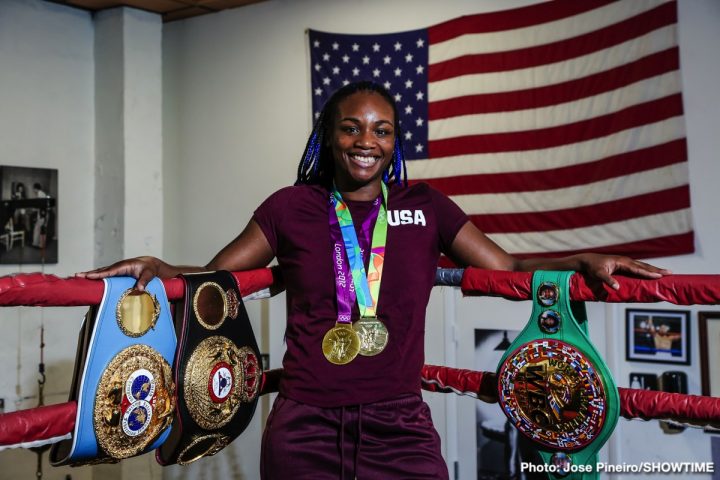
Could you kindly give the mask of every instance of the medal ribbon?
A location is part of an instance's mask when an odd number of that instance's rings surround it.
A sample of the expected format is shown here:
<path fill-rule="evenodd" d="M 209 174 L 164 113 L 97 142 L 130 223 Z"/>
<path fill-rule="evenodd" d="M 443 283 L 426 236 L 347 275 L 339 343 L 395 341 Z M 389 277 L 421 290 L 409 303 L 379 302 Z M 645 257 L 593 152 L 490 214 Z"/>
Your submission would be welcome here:
<path fill-rule="evenodd" d="M 361 317 L 375 317 L 381 282 L 387 236 L 387 186 L 382 182 L 382 198 L 377 198 L 370 213 L 361 226 L 362 241 L 361 245 L 355 230 L 350 212 L 340 193 L 335 188 L 331 194 L 329 214 L 331 238 L 333 242 L 333 263 L 335 267 L 338 308 L 338 323 L 351 323 L 351 311 L 353 303 L 357 299 Z M 367 250 L 368 244 L 371 244 L 369 265 L 367 273 L 364 266 L 363 253 Z M 370 239 L 370 227 L 375 219 L 375 226 Z"/>

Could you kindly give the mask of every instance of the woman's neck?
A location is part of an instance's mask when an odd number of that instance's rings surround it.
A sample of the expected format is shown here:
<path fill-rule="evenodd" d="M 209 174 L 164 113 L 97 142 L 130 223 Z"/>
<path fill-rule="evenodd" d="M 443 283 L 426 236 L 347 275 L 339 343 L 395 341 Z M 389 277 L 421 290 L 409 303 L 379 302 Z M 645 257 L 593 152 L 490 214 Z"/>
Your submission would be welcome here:
<path fill-rule="evenodd" d="M 338 183 L 336 178 L 335 186 L 345 200 L 356 201 L 371 201 L 376 199 L 381 193 L 381 179 L 361 186 L 343 185 L 342 182 Z"/>

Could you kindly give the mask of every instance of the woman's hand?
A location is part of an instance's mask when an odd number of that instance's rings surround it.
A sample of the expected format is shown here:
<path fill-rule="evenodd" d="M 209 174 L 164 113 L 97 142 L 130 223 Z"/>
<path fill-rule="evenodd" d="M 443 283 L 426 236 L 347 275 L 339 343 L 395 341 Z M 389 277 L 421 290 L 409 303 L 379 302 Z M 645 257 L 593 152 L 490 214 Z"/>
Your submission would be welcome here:
<path fill-rule="evenodd" d="M 158 258 L 147 256 L 143 256 L 117 262 L 112 265 L 85 272 L 80 272 L 75 274 L 76 277 L 91 279 L 101 279 L 113 276 L 130 276 L 137 279 L 135 288 L 140 291 L 144 291 L 147 284 L 156 276 L 160 276 L 165 267 L 170 267 Z"/>
<path fill-rule="evenodd" d="M 581 267 L 579 270 L 587 274 L 600 280 L 615 290 L 619 289 L 620 285 L 612 276 L 615 273 L 625 273 L 645 278 L 656 279 L 673 273 L 669 270 L 657 267 L 625 256 L 596 254 L 592 253 L 585 253 L 577 256 Z"/>
<path fill-rule="evenodd" d="M 75 273 L 76 277 L 91 279 L 101 279 L 112 276 L 130 276 L 137 279 L 135 288 L 140 291 L 144 291 L 146 286 L 155 276 L 162 279 L 171 278 L 183 273 L 223 270 L 234 271 L 249 270 L 266 266 L 272 259 L 274 255 L 268 241 L 255 221 L 251 220 L 245 229 L 238 237 L 225 247 L 205 266 L 171 265 L 155 257 L 149 256 L 144 256 L 123 260 L 108 266 L 85 272 Z"/>

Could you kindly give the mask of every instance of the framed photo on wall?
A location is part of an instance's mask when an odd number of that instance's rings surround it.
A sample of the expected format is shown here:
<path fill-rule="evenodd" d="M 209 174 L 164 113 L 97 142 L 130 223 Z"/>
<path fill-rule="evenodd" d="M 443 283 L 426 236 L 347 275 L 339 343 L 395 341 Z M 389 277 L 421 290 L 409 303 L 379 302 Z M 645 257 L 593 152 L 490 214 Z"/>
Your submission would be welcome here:
<path fill-rule="evenodd" d="M 58 170 L 50 169 L 0 165 L 0 264 L 49 264 L 58 262 L 58 194 Z"/>
<path fill-rule="evenodd" d="M 509 421 L 497 404 L 489 404 L 478 400 L 475 404 L 476 418 L 476 454 L 477 480 L 492 480 L 508 478 L 520 478 L 522 463 L 542 464 L 542 460 L 530 443 Z M 475 369 L 479 371 L 491 370 L 495 368 L 505 352 L 520 332 L 516 330 L 475 329 Z"/>
<path fill-rule="evenodd" d="M 674 364 L 690 365 L 690 312 L 682 310 L 660 310 L 626 309 L 626 360 L 631 361 Z"/>
<path fill-rule="evenodd" d="M 707 396 L 720 397 L 720 312 L 698 312 L 699 324 L 700 350 L 701 376 L 701 381 L 702 395 Z"/>

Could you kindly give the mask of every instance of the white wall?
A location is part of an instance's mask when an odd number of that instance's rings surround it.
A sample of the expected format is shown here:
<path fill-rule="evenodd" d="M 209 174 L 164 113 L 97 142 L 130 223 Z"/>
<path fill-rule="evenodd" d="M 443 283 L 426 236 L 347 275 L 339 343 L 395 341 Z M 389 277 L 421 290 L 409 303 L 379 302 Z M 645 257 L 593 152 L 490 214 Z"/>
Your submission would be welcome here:
<path fill-rule="evenodd" d="M 385 33 L 423 27 L 461 15 L 517 7 L 535 1 L 455 0 L 440 3 L 428 0 L 370 0 L 351 2 L 276 0 L 166 25 L 164 39 L 164 64 L 166 180 L 174 183 L 167 219 L 173 218 L 166 232 L 166 252 L 173 261 L 204 262 L 241 230 L 258 204 L 275 189 L 290 184 L 310 128 L 309 75 L 305 28 L 350 33 Z M 714 86 L 720 76 L 720 53 L 710 45 L 719 45 L 720 3 L 713 0 L 680 0 L 679 25 L 689 147 L 692 202 L 698 251 L 694 255 L 654 260 L 678 273 L 720 272 L 720 231 L 716 226 L 716 186 L 720 165 L 713 159 L 720 142 L 716 130 L 720 102 Z M 458 332 L 457 366 L 473 368 L 473 328 L 520 328 L 527 319 L 529 305 L 493 299 L 456 299 L 439 291 L 434 294 L 428 316 L 426 353 L 428 363 L 449 363 L 454 355 L 444 350 L 445 335 L 453 330 L 442 319 L 444 312 L 455 310 Z M 657 423 L 621 422 L 611 444 L 614 461 L 661 458 L 680 461 L 709 460 L 709 436 L 695 430 L 675 437 L 661 434 Z M 592 336 L 599 349 L 606 352 L 620 386 L 626 386 L 629 371 L 661 372 L 669 369 L 646 364 L 627 364 L 624 359 L 623 327 L 625 306 L 606 306 L 598 304 L 589 306 Z M 458 417 L 445 404 L 447 397 L 433 394 L 427 396 L 445 446 L 458 447 L 462 478 L 473 478 L 474 448 L 474 399 L 457 398 Z M 688 368 L 691 392 L 698 393 L 697 330 L 693 331 L 693 366 Z M 271 325 L 270 352 L 281 352 L 282 325 Z M 269 318 L 277 320 L 284 305 L 281 299 L 272 301 Z M 257 446 L 248 434 L 236 443 L 254 452 Z M 459 442 L 446 438 L 460 423 Z M 652 450 L 646 446 L 648 434 L 658 439 Z M 253 465 L 243 465 L 243 471 L 253 479 Z M 279 365 L 279 354 L 273 353 L 273 364 Z"/>
<path fill-rule="evenodd" d="M 58 220 L 59 264 L 45 266 L 44 272 L 64 275 L 87 268 L 93 261 L 93 160 L 94 114 L 93 29 L 91 16 L 85 12 L 40 1 L 4 0 L 0 3 L 0 164 L 58 169 Z M 39 360 L 40 324 L 45 323 L 45 360 L 47 372 L 46 403 L 59 403 L 67 400 L 77 333 L 84 309 L 72 308 L 60 309 L 2 308 L 0 312 L 0 366 L 0 397 L 5 399 L 7 411 L 35 406 L 37 402 L 37 367 Z M 35 453 L 17 450 L 0 453 L 0 479 L 27 478 L 34 475 Z M 0 275 L 41 270 L 41 265 L 1 265 Z M 69 469 L 56 469 L 54 475 L 62 479 Z M 82 470 L 74 470 L 73 478 L 86 478 Z"/>

